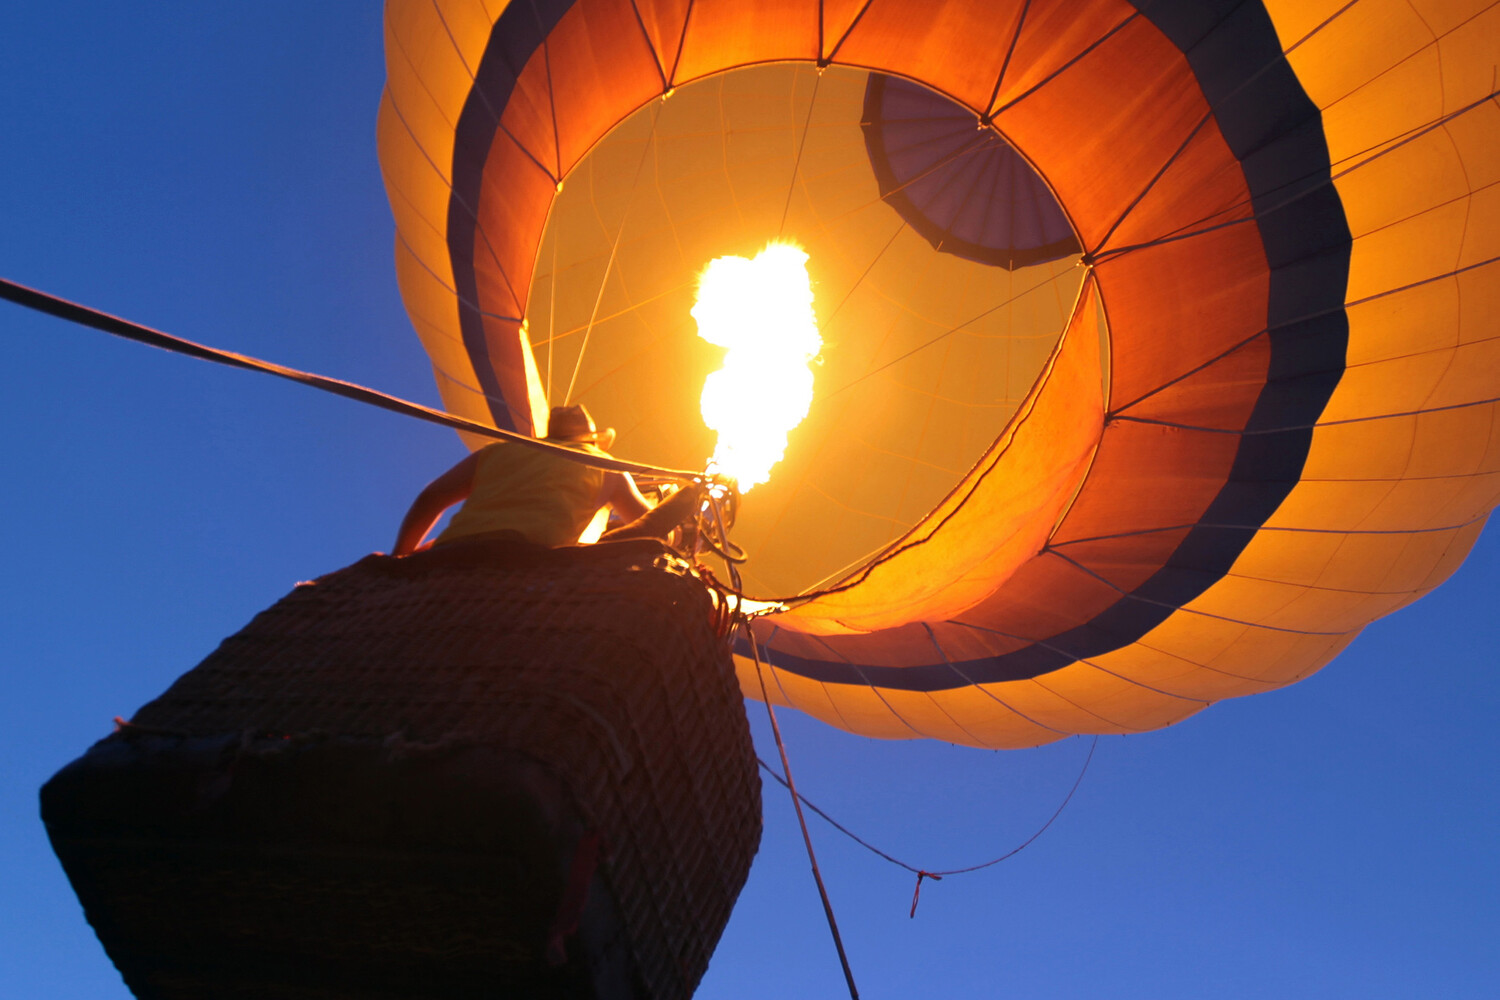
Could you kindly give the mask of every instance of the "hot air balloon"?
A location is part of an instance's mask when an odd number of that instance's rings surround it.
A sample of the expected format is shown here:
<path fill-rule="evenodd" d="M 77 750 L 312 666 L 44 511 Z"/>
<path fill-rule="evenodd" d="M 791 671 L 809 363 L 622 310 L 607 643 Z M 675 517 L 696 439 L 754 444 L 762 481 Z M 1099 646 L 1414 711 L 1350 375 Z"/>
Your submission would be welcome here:
<path fill-rule="evenodd" d="M 1492 288 L 1483 167 L 1493 163 L 1493 112 L 1477 73 L 1428 87 L 1437 74 L 1421 53 L 1447 46 L 1445 64 L 1488 66 L 1494 27 L 1461 13 L 1422 27 L 1372 25 L 1358 6 L 1329 20 L 1269 5 L 1240 11 L 1198 5 L 534 5 L 478 16 L 472 7 L 392 5 L 382 158 L 400 224 L 399 268 L 414 322 L 423 334 L 450 409 L 531 430 L 577 358 L 579 393 L 663 464 L 676 453 L 702 455 L 704 441 L 683 443 L 682 370 L 707 360 L 707 349 L 664 343 L 709 255 L 752 249 L 771 235 L 873 227 L 854 200 L 824 210 L 811 188 L 874 203 L 886 227 L 847 242 L 820 277 L 820 307 L 845 317 L 825 356 L 828 391 L 795 441 L 781 479 L 745 507 L 744 537 L 759 595 L 817 596 L 756 623 L 776 699 L 856 732 L 1007 747 L 1167 724 L 1223 697 L 1268 689 L 1306 675 L 1373 618 L 1432 587 L 1458 564 L 1492 504 L 1486 435 L 1491 412 L 1484 334 L 1473 330 L 1472 300 Z M 839 167 L 817 171 L 820 137 L 863 128 L 863 118 L 819 119 L 841 97 L 868 94 L 870 71 L 917 82 L 1001 133 L 1037 169 L 1087 251 L 1028 280 L 989 273 L 981 262 L 943 253 L 889 202 L 878 181 L 861 196 Z M 775 158 L 725 161 L 698 210 L 651 212 L 651 183 L 671 196 L 702 159 L 666 150 L 671 113 L 716 84 L 724 117 L 765 112 L 764 65 L 794 63 L 770 90 L 789 110 Z M 1383 113 L 1385 89 L 1430 97 L 1408 120 Z M 565 213 L 563 199 L 586 191 L 592 227 Z M 738 226 L 709 226 L 727 189 Z M 755 127 L 721 127 L 707 142 L 724 146 Z M 1389 45 L 1350 52 L 1338 32 Z M 785 164 L 777 188 L 746 191 Z M 656 269 L 651 242 L 679 267 Z"/>
<path fill-rule="evenodd" d="M 705 454 L 686 373 L 706 366 L 685 315 L 694 273 L 708 258 L 789 234 L 808 248 L 826 347 L 811 412 L 770 483 L 748 501 L 740 528 L 751 593 L 800 598 L 754 625 L 776 700 L 856 733 L 997 747 L 1032 746 L 1075 733 L 1128 733 L 1171 724 L 1220 699 L 1274 689 L 1320 669 L 1369 622 L 1432 589 L 1460 563 L 1496 500 L 1494 340 L 1487 317 L 1496 274 L 1494 14 L 1479 3 L 1436 4 L 1421 16 L 1363 4 L 1324 10 L 1288 3 L 635 3 L 583 0 L 478 13 L 472 6 L 394 2 L 387 7 L 388 84 L 380 118 L 381 159 L 397 224 L 400 285 L 449 409 L 522 431 L 562 391 L 612 416 L 640 458 L 681 467 Z M 871 72 L 908 81 L 979 132 L 996 132 L 1036 171 L 1076 234 L 1082 257 L 1010 271 L 948 252 L 892 204 L 893 183 L 870 164 L 865 115 Z M 758 693 L 741 645 L 743 689 Z"/>

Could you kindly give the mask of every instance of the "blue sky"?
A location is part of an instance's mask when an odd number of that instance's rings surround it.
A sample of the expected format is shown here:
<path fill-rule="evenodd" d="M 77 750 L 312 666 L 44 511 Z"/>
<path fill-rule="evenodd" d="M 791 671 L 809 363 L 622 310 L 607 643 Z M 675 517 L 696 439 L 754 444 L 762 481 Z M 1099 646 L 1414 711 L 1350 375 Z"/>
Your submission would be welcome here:
<path fill-rule="evenodd" d="M 1222 704 L 1161 733 L 1103 739 L 1075 799 L 1052 828 L 1023 853 L 987 871 L 926 884 L 915 920 L 906 917 L 913 880 L 814 821 L 813 835 L 864 997 L 1490 997 L 1500 973 L 1500 863 L 1493 852 L 1500 689 L 1495 672 L 1500 545 L 1493 530 L 1439 592 L 1371 628 L 1325 671 L 1284 691 Z M 11 525 L 1 660 L 0 866 L 0 995 L 40 999 L 128 997 L 84 920 L 36 817 L 38 785 L 295 583 L 387 547 L 414 491 L 463 452 L 454 434 L 277 381 L 167 355 L 0 304 L 5 523 Z M 374 155 L 374 117 L 383 77 L 379 15 L 373 2 L 149 5 L 23 0 L 0 9 L 0 274 L 190 338 L 437 403 L 429 369 L 395 292 L 391 222 Z M 959 868 L 1007 852 L 1044 822 L 1068 791 L 1089 748 L 1086 739 L 1014 754 L 863 740 L 787 713 L 782 721 L 804 793 L 889 851 L 927 869 Z M 842 981 L 785 794 L 769 786 L 762 853 L 699 995 L 705 998 L 841 996 Z M 763 757 L 772 758 L 761 705 L 747 705 Z"/>

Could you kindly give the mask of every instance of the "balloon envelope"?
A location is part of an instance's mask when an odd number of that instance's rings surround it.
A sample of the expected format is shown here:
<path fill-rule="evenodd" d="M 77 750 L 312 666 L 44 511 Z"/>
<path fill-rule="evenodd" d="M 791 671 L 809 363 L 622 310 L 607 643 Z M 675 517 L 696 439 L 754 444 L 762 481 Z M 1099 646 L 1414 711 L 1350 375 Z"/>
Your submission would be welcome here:
<path fill-rule="evenodd" d="M 388 86 L 381 113 L 381 156 L 397 224 L 401 287 L 450 409 L 525 431 L 568 389 L 621 429 L 626 454 L 676 465 L 701 463 L 711 447 L 688 406 L 717 359 L 690 338 L 691 274 L 710 259 L 790 235 L 809 248 L 826 344 L 812 411 L 739 538 L 756 553 L 754 589 L 836 588 L 756 626 L 774 698 L 856 732 L 994 746 L 1027 746 L 1078 732 L 1127 732 L 1167 725 L 1221 698 L 1269 690 L 1319 669 L 1367 623 L 1432 589 L 1461 562 L 1497 498 L 1500 353 L 1493 330 L 1500 248 L 1500 114 L 1492 99 L 1500 15 L 1478 3 L 1425 3 L 1423 13 L 1373 4 L 1048 2 L 863 3 L 580 0 L 510 6 L 491 16 L 470 4 L 394 0 L 387 6 Z M 869 70 L 913 81 L 1002 134 L 1043 177 L 1085 251 L 1081 268 L 1066 260 L 1015 271 L 940 252 L 885 200 L 863 149 L 859 119 Z"/>

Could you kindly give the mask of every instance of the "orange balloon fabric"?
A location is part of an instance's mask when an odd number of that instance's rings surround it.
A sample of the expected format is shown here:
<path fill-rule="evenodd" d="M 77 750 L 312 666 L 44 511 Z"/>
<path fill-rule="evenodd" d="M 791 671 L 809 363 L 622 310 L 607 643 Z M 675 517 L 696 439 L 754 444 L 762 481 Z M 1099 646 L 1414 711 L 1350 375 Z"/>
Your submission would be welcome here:
<path fill-rule="evenodd" d="M 379 150 L 396 224 L 399 285 L 450 410 L 528 433 L 567 392 L 624 430 L 622 451 L 662 465 L 699 466 L 708 451 L 691 415 L 709 361 L 685 317 L 694 272 L 711 258 L 788 235 L 809 246 L 828 349 L 814 410 L 772 483 L 746 497 L 750 550 L 770 553 L 759 587 L 827 592 L 754 625 L 773 698 L 855 733 L 1005 747 L 1166 726 L 1220 699 L 1277 688 L 1321 668 L 1368 623 L 1433 589 L 1461 562 L 1500 495 L 1500 114 L 1493 73 L 1500 60 L 1500 9 L 1467 0 L 1378 3 L 1078 0 L 553 0 L 522 3 L 390 0 Z M 1044 177 L 1085 249 L 1077 260 L 1014 273 L 945 255 L 883 204 L 858 131 L 864 80 L 871 71 L 918 81 L 1002 134 Z M 753 669 L 741 657 L 745 691 L 759 696 Z"/>

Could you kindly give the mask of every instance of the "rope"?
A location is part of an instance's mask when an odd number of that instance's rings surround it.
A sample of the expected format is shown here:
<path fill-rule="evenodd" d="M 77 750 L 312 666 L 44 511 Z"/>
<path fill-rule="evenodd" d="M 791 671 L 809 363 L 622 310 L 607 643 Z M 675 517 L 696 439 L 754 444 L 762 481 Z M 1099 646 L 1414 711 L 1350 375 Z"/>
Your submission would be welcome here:
<path fill-rule="evenodd" d="M 786 778 L 783 782 L 790 792 L 813 875 L 850 995 L 852 1000 L 859 1000 L 859 995 L 826 887 L 823 881 L 802 808 L 802 800 L 795 787 L 785 746 L 768 692 L 755 638 L 748 621 L 736 607 L 736 613 L 741 629 L 749 643 L 761 692 Z M 709 506 L 719 537 L 727 540 L 727 530 L 718 497 L 710 493 Z M 742 589 L 742 582 L 735 562 L 725 562 L 736 593 Z"/>
<path fill-rule="evenodd" d="M 708 478 L 703 473 L 593 456 L 540 439 L 487 425 L 352 383 L 283 366 L 279 364 L 193 342 L 0 278 L 0 298 L 48 315 L 163 350 L 236 368 L 268 374 L 393 412 L 446 427 L 549 452 L 590 467 L 674 481 L 686 482 Z"/>
<path fill-rule="evenodd" d="M 945 876 L 969 873 L 993 866 L 1014 856 L 1036 841 L 1057 820 L 1073 798 L 1087 772 L 1097 747 L 1099 737 L 1095 735 L 1077 778 L 1054 813 L 1030 836 L 1013 849 L 991 860 L 975 865 L 948 870 L 934 871 L 917 867 L 899 859 L 863 839 L 795 790 L 789 782 L 762 759 L 757 757 L 760 768 L 785 787 L 810 809 L 844 835 L 880 858 L 917 876 L 917 880 L 909 916 L 914 917 L 923 879 L 941 880 Z"/>
<path fill-rule="evenodd" d="M 545 389 L 546 399 L 550 402 L 552 398 L 552 386 L 554 366 L 554 347 L 556 339 L 556 286 L 558 274 L 558 247 L 561 237 L 559 232 L 554 230 L 552 248 L 552 268 L 549 279 L 548 331 L 547 346 L 547 372 Z"/>
<path fill-rule="evenodd" d="M 564 398 L 564 404 L 569 403 L 582 363 L 623 234 L 639 185 L 640 175 L 647 157 L 654 144 L 656 130 L 660 115 L 660 105 L 654 106 L 650 130 L 644 143 L 630 189 L 630 193 L 621 217 L 619 227 L 615 235 L 591 313 Z"/>
<path fill-rule="evenodd" d="M 762 667 L 754 637 L 747 623 L 742 623 L 742 629 L 750 644 L 761 692 L 786 777 L 782 782 L 790 792 L 813 874 L 851 998 L 857 1000 L 859 996 L 828 894 L 819 868 L 802 808 L 802 798 L 795 788 L 784 743 L 765 682 Z M 739 586 L 738 574 L 731 564 L 731 573 L 735 578 L 735 585 Z"/>
<path fill-rule="evenodd" d="M 956 333 L 961 331 L 982 319 L 1012 304 L 1021 298 L 1051 283 L 1055 284 L 1063 277 L 1070 273 L 1070 269 L 1064 269 L 1041 280 L 1018 293 L 1010 295 L 1005 299 L 956 325 L 941 332 L 930 339 L 824 395 L 821 403 L 857 385 Z"/>
<path fill-rule="evenodd" d="M 769 597 L 758 597 L 744 593 L 738 571 L 731 573 L 732 587 L 725 587 L 738 598 L 792 607 L 801 606 L 819 598 L 845 592 L 859 585 L 873 573 L 876 568 L 903 553 L 924 546 L 965 507 L 974 490 L 994 473 L 1014 441 L 1013 437 L 997 452 L 981 459 L 988 464 L 978 474 L 969 493 L 950 510 L 929 527 L 925 534 L 918 537 L 909 534 L 908 540 L 898 542 L 875 554 L 858 572 L 836 584 L 794 595 Z M 1012 418 L 1017 428 L 1023 426 L 1032 417 L 1033 409 L 1022 409 Z M 1050 377 L 1051 363 L 1039 378 L 1044 380 Z M 1028 400 L 1030 407 L 1034 408 L 1037 397 L 1034 393 Z"/>
<path fill-rule="evenodd" d="M 791 176 L 788 186 L 788 191 L 778 231 L 778 235 L 784 232 L 792 200 L 796 187 L 811 118 L 813 114 L 822 77 L 821 66 L 816 75 L 807 113 L 803 125 Z"/>

